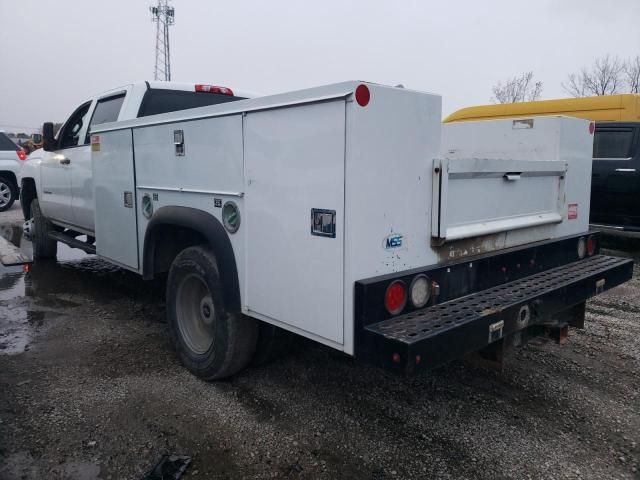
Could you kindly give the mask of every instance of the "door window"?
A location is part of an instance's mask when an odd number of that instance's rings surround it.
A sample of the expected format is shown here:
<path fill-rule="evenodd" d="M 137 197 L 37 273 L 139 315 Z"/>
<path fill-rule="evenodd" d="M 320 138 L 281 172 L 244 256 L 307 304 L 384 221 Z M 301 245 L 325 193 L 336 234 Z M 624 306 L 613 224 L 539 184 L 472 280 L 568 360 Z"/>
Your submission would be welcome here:
<path fill-rule="evenodd" d="M 631 149 L 633 141 L 633 129 L 628 128 L 622 129 L 610 129 L 596 130 L 594 140 L 593 159 L 627 159 L 631 157 Z"/>
<path fill-rule="evenodd" d="M 121 94 L 119 95 L 110 97 L 99 100 L 97 104 L 90 123 L 90 126 L 117 121 L 125 96 L 125 94 Z"/>
<path fill-rule="evenodd" d="M 63 149 L 66 148 L 78 146 L 80 138 L 80 133 L 85 123 L 85 120 L 91 103 L 87 102 L 78 108 L 71 116 L 62 128 L 59 137 L 59 148 Z"/>
<path fill-rule="evenodd" d="M 122 93 L 111 97 L 103 98 L 98 101 L 93 113 L 86 136 L 85 143 L 89 143 L 90 131 L 93 126 L 105 123 L 114 122 L 118 120 L 119 114 L 126 94 Z"/>

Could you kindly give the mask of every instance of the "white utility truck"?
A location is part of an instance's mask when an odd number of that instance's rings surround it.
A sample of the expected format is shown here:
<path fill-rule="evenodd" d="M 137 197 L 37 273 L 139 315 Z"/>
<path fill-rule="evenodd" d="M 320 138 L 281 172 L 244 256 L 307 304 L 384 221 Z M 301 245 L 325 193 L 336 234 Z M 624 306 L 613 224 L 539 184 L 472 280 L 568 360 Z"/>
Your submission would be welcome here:
<path fill-rule="evenodd" d="M 204 107 L 126 120 L 123 111 L 137 111 L 129 90 L 113 91 L 124 99 L 106 110 L 113 123 L 91 121 L 77 129 L 72 115 L 56 141 L 45 127 L 45 151 L 34 152 L 23 177 L 23 207 L 37 257 L 54 256 L 56 241 L 66 242 L 149 279 L 167 273 L 167 313 L 172 341 L 183 364 L 204 379 L 220 379 L 242 370 L 260 349 L 269 349 L 279 329 L 293 332 L 380 366 L 405 373 L 436 366 L 474 351 L 498 359 L 503 347 L 546 333 L 564 341 L 569 325 L 583 326 L 585 300 L 632 277 L 632 261 L 599 254 L 598 233 L 587 231 L 593 135 L 589 121 L 560 117 L 441 124 L 441 98 L 436 95 L 362 82 L 346 82 L 282 94 L 240 100 L 224 87 L 196 87 L 237 101 Z M 83 166 L 75 165 L 74 148 L 65 146 L 68 130 L 86 140 L 90 154 Z M 84 118 L 97 116 L 102 100 L 92 101 Z"/>

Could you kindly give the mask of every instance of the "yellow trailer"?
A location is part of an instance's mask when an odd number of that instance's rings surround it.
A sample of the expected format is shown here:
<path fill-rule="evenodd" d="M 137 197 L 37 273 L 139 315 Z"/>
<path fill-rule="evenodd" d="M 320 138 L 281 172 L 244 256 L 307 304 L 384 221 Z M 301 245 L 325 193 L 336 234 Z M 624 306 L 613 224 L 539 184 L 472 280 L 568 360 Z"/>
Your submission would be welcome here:
<path fill-rule="evenodd" d="M 444 119 L 444 123 L 464 121 L 551 115 L 563 115 L 581 118 L 599 122 L 635 122 L 640 121 L 640 94 L 621 94 L 617 95 L 537 101 L 516 103 L 475 106 L 461 109 L 454 112 Z"/>

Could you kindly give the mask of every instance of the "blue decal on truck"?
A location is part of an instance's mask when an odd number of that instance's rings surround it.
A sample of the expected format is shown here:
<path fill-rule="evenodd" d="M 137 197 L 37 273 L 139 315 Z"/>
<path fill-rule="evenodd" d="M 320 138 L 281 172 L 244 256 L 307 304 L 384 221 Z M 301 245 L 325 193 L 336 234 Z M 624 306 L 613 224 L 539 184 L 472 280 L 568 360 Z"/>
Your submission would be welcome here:
<path fill-rule="evenodd" d="M 392 249 L 401 248 L 403 244 L 403 236 L 400 234 L 392 234 L 388 236 L 387 236 L 384 241 L 384 248 L 387 249 Z"/>

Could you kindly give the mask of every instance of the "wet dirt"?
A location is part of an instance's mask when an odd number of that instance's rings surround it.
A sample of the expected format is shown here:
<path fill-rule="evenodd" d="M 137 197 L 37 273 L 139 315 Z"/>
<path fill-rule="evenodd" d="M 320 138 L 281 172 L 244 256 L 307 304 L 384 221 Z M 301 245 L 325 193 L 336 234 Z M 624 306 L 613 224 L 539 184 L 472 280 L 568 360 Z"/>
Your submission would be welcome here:
<path fill-rule="evenodd" d="M 78 251 L 61 248 L 58 262 L 35 262 L 27 273 L 18 268 L 0 270 L 0 367 L 0 479 L 138 479 L 164 454 L 190 455 L 193 459 L 186 478 L 231 479 L 299 478 L 304 479 L 540 478 L 639 479 L 640 457 L 640 270 L 632 281 L 589 302 L 585 330 L 572 330 L 566 346 L 538 340 L 508 354 L 503 375 L 456 363 L 409 379 L 396 377 L 311 342 L 300 341 L 288 356 L 261 368 L 253 367 L 226 382 L 204 383 L 182 369 L 167 341 L 162 281 L 148 283 L 133 274 Z M 20 224 L 19 211 L 0 213 L 0 224 Z"/>

